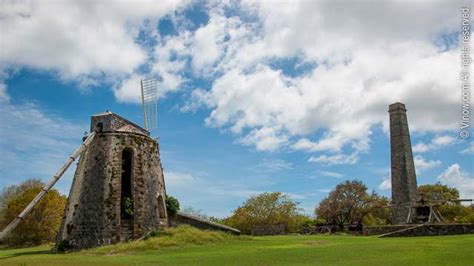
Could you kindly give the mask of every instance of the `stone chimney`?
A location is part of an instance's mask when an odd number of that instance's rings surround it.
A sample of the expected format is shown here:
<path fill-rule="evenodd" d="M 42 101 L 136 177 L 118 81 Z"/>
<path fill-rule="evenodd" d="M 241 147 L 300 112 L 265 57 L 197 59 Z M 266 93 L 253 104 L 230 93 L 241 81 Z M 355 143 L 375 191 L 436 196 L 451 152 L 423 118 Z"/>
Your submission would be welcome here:
<path fill-rule="evenodd" d="M 394 206 L 392 209 L 392 224 L 402 224 L 406 223 L 410 205 L 416 201 L 416 194 L 417 185 L 415 169 L 410 138 L 405 105 L 402 103 L 397 102 L 389 106 L 390 122 L 390 135 L 391 157 L 391 171 L 392 193 L 392 203 Z"/>

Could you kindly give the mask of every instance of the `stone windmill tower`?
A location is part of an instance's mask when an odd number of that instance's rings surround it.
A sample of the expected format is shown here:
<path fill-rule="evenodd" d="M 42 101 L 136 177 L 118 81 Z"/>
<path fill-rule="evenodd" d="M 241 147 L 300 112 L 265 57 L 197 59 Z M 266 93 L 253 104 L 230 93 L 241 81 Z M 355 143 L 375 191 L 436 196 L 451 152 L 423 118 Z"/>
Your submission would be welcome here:
<path fill-rule="evenodd" d="M 95 132 L 95 136 L 82 155 L 78 163 L 58 237 L 58 243 L 65 243 L 74 249 L 87 248 L 141 237 L 147 232 L 161 226 L 167 226 L 168 222 L 165 204 L 165 183 L 160 159 L 158 142 L 150 137 L 148 131 L 120 116 L 110 112 L 105 112 L 91 117 L 91 132 Z"/>

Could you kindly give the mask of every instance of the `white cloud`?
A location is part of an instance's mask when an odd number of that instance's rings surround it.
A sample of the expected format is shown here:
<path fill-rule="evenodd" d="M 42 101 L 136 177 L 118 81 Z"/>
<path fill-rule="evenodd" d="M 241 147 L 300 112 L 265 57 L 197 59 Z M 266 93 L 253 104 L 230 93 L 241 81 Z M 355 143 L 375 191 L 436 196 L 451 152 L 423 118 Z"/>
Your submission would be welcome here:
<path fill-rule="evenodd" d="M 474 141 L 471 141 L 468 147 L 462 150 L 461 153 L 464 154 L 474 154 Z"/>
<path fill-rule="evenodd" d="M 456 86 L 459 52 L 455 46 L 436 41 L 441 34 L 457 31 L 458 23 L 455 10 L 448 11 L 450 6 L 442 3 L 419 3 L 409 7 L 396 2 L 385 3 L 376 7 L 360 1 L 341 11 L 337 4 L 304 2 L 272 4 L 244 2 L 244 11 L 254 14 L 258 21 L 241 20 L 237 17 L 225 18 L 217 11 L 205 29 L 217 31 L 215 21 L 225 24 L 228 32 L 239 32 L 223 43 L 221 34 L 213 40 L 209 40 L 213 34 L 207 36 L 206 42 L 218 45 L 223 53 L 218 56 L 209 55 L 216 77 L 209 91 L 200 90 L 192 100 L 197 101 L 212 110 L 206 122 L 210 126 L 229 129 L 234 133 L 242 136 L 245 145 L 253 145 L 259 150 L 275 150 L 290 144 L 295 150 L 339 152 L 345 145 L 352 145 L 353 149 L 368 149 L 372 126 L 382 123 L 387 130 L 387 112 L 388 104 L 398 101 L 406 102 L 409 113 L 411 131 L 439 131 L 456 129 L 458 97 L 450 88 Z M 284 60 L 288 58 L 297 58 L 302 62 L 314 63 L 317 67 L 302 74 L 289 75 L 271 65 L 272 61 Z M 309 137 L 320 130 L 324 132 L 321 138 Z M 272 134 L 258 134 L 262 128 Z M 415 21 L 412 14 L 418 14 Z"/>
<path fill-rule="evenodd" d="M 193 57 L 193 66 L 195 70 L 200 71 L 204 68 L 208 66 L 213 64 L 221 55 L 223 51 L 222 46 L 222 42 L 224 41 L 226 24 L 230 21 L 221 16 L 217 14 L 211 14 L 209 21 L 207 25 L 198 29 L 194 35 L 194 40 L 192 49 Z"/>
<path fill-rule="evenodd" d="M 432 139 L 430 143 L 426 144 L 422 142 L 418 142 L 414 147 L 413 145 L 413 152 L 418 153 L 422 153 L 435 150 L 449 145 L 453 143 L 456 139 L 457 138 L 447 135 L 443 136 L 438 136 Z"/>
<path fill-rule="evenodd" d="M 15 105 L 5 102 L 0 105 L 0 121 L 1 125 L 0 136 L 0 180 L 0 186 L 5 186 L 17 183 L 21 180 L 29 178 L 39 178 L 47 182 L 56 172 L 77 147 L 80 145 L 84 130 L 88 130 L 88 121 L 78 122 L 69 121 L 43 110 L 38 106 L 30 103 L 19 105 Z M 69 186 L 74 172 L 75 165 L 73 165 L 59 182 L 57 186 L 61 192 L 67 194 L 69 190 Z"/>
<path fill-rule="evenodd" d="M 123 80 L 115 86 L 114 91 L 114 95 L 118 101 L 123 102 L 131 102 L 140 103 L 141 101 L 141 89 L 140 80 L 144 78 L 143 77 L 136 74 L 132 74 L 130 78 Z"/>
<path fill-rule="evenodd" d="M 183 6 L 182 1 L 163 1 L 158 4 L 153 1 L 144 0 L 136 3 L 124 2 L 109 2 L 59 1 L 46 2 L 30 1 L 12 1 L 2 2 L 0 14 L 0 29 L 2 33 L 2 48 L 0 54 L 0 67 L 7 69 L 13 67 L 27 67 L 35 69 L 55 71 L 63 80 L 74 80 L 86 85 L 107 80 L 116 80 L 131 74 L 141 65 L 147 61 L 148 55 L 147 50 L 135 41 L 140 31 L 147 31 L 150 36 L 156 34 L 156 20 Z M 146 24 L 146 20 L 154 21 L 153 28 Z"/>
<path fill-rule="evenodd" d="M 379 185 L 379 189 L 384 190 L 390 190 L 391 188 L 391 179 L 389 178 L 383 178 L 381 184 Z"/>
<path fill-rule="evenodd" d="M 313 192 L 307 193 L 289 193 L 283 192 L 283 194 L 291 198 L 291 199 L 298 200 L 305 200 L 316 195 L 317 194 Z"/>
<path fill-rule="evenodd" d="M 459 164 L 453 164 L 446 169 L 442 174 L 438 176 L 438 180 L 442 183 L 447 185 L 458 189 L 460 193 L 460 198 L 466 198 L 470 199 L 474 198 L 474 178 L 467 173 L 462 171 Z"/>
<path fill-rule="evenodd" d="M 300 139 L 292 146 L 296 150 L 304 150 L 312 152 L 321 151 L 328 151 L 326 150 L 335 151 L 340 151 L 344 143 L 341 136 L 339 135 L 335 135 L 331 136 L 325 137 L 315 143 L 305 138 Z"/>
<path fill-rule="evenodd" d="M 193 176 L 191 174 L 178 172 L 171 171 L 169 172 L 164 172 L 166 185 L 173 188 L 177 188 L 185 186 L 190 186 L 194 183 L 195 183 L 197 179 Z"/>
<path fill-rule="evenodd" d="M 340 173 L 328 171 L 323 171 L 319 170 L 318 172 L 317 170 L 318 175 L 324 176 L 326 177 L 330 177 L 334 178 L 339 179 L 345 176 L 346 175 L 344 175 Z"/>
<path fill-rule="evenodd" d="M 422 142 L 418 142 L 414 147 L 413 145 L 412 151 L 415 153 L 423 153 L 429 151 L 430 149 L 429 145 L 426 144 Z"/>
<path fill-rule="evenodd" d="M 285 143 L 288 141 L 288 137 L 284 135 L 280 135 L 280 133 L 275 131 L 276 130 L 272 128 L 265 127 L 258 129 L 252 130 L 250 133 L 240 140 L 241 143 L 245 145 L 255 145 L 256 150 L 265 151 L 274 151 L 281 147 Z"/>
<path fill-rule="evenodd" d="M 0 103 L 7 102 L 8 102 L 10 98 L 9 97 L 7 93 L 6 86 L 3 82 L 0 81 Z"/>
<path fill-rule="evenodd" d="M 157 77 L 159 81 L 159 97 L 165 97 L 167 93 L 179 90 L 185 86 L 190 68 L 196 77 L 210 80 L 211 88 L 196 88 L 184 110 L 194 110 L 199 104 L 211 110 L 205 122 L 208 126 L 229 130 L 245 145 L 250 145 L 261 151 L 274 151 L 284 147 L 311 152 L 329 152 L 337 154 L 311 157 L 310 161 L 333 163 L 356 163 L 359 152 L 369 149 L 371 128 L 382 123 L 387 130 L 387 105 L 400 100 L 407 104 L 411 131 L 441 131 L 457 129 L 459 96 L 451 90 L 458 82 L 459 51 L 451 35 L 459 29 L 459 19 L 456 5 L 440 2 L 425 2 L 408 5 L 397 1 L 385 2 L 375 6 L 366 2 L 345 3 L 343 10 L 337 2 L 306 2 L 286 3 L 252 2 L 207 4 L 209 22 L 193 32 L 183 25 L 176 25 L 177 35 L 160 36 L 155 26 L 160 17 L 173 14 L 187 3 L 169 0 L 156 5 L 154 1 L 99 3 L 56 1 L 42 4 L 12 2 L 2 3 L 0 26 L 2 33 L 2 50 L 0 54 L 0 67 L 26 67 L 57 72 L 61 78 L 91 84 L 105 80 L 113 83 L 114 94 L 119 102 L 140 102 L 138 81 L 144 74 Z M 297 65 L 314 65 L 303 72 L 297 70 L 283 71 L 271 63 L 296 58 Z M 156 42 L 153 47 L 146 47 L 136 39 L 141 31 Z M 444 146 L 449 139 L 433 140 L 433 145 Z M 354 151 L 349 155 L 339 154 L 347 145 Z M 414 151 L 428 150 L 430 144 L 421 144 Z M 229 6 L 242 9 L 237 12 L 226 12 Z M 0 99 L 5 98 L 5 89 L 0 86 Z"/>
<path fill-rule="evenodd" d="M 325 188 L 321 189 L 317 189 L 318 192 L 323 193 L 328 193 L 332 191 L 333 190 L 328 188 Z"/>
<path fill-rule="evenodd" d="M 332 156 L 325 155 L 317 156 L 313 156 L 308 159 L 308 162 L 323 163 L 321 164 L 332 165 L 336 165 L 347 164 L 352 165 L 358 162 L 359 158 L 357 153 L 353 153 L 348 155 L 344 154 L 330 155 Z"/>
<path fill-rule="evenodd" d="M 260 161 L 254 169 L 256 172 L 267 173 L 271 173 L 289 170 L 293 169 L 293 167 L 292 163 L 286 161 L 281 159 L 262 159 L 264 160 Z"/>
<path fill-rule="evenodd" d="M 422 156 L 418 155 L 414 157 L 414 159 L 415 169 L 419 172 L 437 167 L 441 165 L 441 161 L 437 160 L 425 160 Z"/>

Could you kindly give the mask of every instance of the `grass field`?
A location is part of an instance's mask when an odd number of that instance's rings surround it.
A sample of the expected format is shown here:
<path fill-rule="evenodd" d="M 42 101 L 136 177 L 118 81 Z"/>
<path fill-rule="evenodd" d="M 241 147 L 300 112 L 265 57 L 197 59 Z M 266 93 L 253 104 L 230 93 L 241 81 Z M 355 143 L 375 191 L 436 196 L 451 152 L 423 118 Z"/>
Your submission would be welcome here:
<path fill-rule="evenodd" d="M 143 265 L 363 265 L 367 266 L 372 265 L 474 265 L 474 235 L 404 238 L 386 238 L 343 236 L 281 236 L 259 237 L 231 237 L 218 234 L 205 237 L 188 234 L 183 236 L 179 232 L 172 236 L 163 236 L 144 241 L 105 247 L 75 253 L 61 254 L 55 254 L 51 252 L 51 246 L 44 246 L 29 248 L 0 250 L 0 265 Z"/>

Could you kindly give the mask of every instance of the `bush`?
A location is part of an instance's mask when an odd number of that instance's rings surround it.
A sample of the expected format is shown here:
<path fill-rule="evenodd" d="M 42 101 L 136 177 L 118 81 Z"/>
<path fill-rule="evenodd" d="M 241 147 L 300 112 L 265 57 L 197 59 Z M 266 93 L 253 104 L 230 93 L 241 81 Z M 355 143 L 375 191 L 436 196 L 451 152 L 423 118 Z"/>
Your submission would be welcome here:
<path fill-rule="evenodd" d="M 179 202 L 176 198 L 172 196 L 166 195 L 165 201 L 166 203 L 167 212 L 172 215 L 175 214 L 180 210 L 180 206 Z"/>
<path fill-rule="evenodd" d="M 59 253 L 64 253 L 72 249 L 72 246 L 70 244 L 68 240 L 62 240 L 62 241 L 56 244 L 54 250 Z"/>
<path fill-rule="evenodd" d="M 122 213 L 126 214 L 128 216 L 133 216 L 134 212 L 134 208 L 133 199 L 130 197 L 124 197 L 122 200 L 122 208 L 123 212 Z"/>
<path fill-rule="evenodd" d="M 320 219 L 318 218 L 314 219 L 308 218 L 307 220 L 302 223 L 303 228 L 304 227 L 313 226 L 321 226 L 326 224 L 326 221 L 324 219 Z"/>
<path fill-rule="evenodd" d="M 470 210 L 472 211 L 468 214 L 467 214 L 461 218 L 459 219 L 459 223 L 469 223 L 474 224 L 474 211 Z"/>

